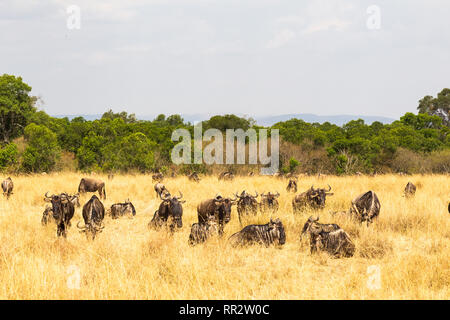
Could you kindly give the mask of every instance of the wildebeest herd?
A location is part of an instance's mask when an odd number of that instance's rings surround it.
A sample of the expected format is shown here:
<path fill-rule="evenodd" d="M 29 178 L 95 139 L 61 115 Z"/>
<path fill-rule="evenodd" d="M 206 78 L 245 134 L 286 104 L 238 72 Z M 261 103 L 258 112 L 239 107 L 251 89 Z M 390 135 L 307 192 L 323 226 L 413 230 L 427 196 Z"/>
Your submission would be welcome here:
<path fill-rule="evenodd" d="M 126 215 L 133 217 L 137 214 L 135 208 L 129 199 L 121 203 L 115 203 L 106 211 L 101 199 L 106 199 L 105 183 L 97 179 L 87 178 L 82 178 L 79 184 L 78 193 L 72 195 L 65 193 L 49 195 L 45 192 L 44 201 L 51 203 L 45 207 L 41 221 L 44 226 L 53 221 L 57 228 L 57 236 L 66 237 L 68 229 L 75 212 L 75 207 L 81 207 L 79 200 L 81 194 L 88 192 L 99 192 L 99 197 L 93 195 L 82 207 L 83 226 L 78 222 L 77 226 L 88 238 L 93 240 L 105 227 L 103 221 L 107 214 L 114 220 Z M 213 236 L 221 237 L 224 233 L 224 229 L 231 219 L 232 206 L 236 205 L 241 228 L 246 215 L 257 215 L 258 211 L 276 213 L 279 208 L 278 198 L 281 193 L 263 192 L 260 196 L 257 192 L 253 195 L 244 190 L 240 193 L 236 192 L 233 197 L 224 197 L 218 193 L 214 198 L 201 201 L 197 206 L 198 223 L 192 224 L 188 242 L 192 246 L 205 242 Z M 309 236 L 311 253 L 318 251 L 324 251 L 336 258 L 354 256 L 355 246 L 347 233 L 338 224 L 325 224 L 319 223 L 319 217 L 310 216 L 305 223 L 300 235 L 300 240 L 305 234 Z M 165 227 L 172 233 L 184 226 L 182 221 L 183 213 L 183 195 L 180 191 L 178 196 L 172 195 L 162 182 L 164 177 L 160 172 L 152 176 L 152 181 L 157 183 L 153 186 L 157 197 L 162 201 L 148 225 L 149 228 L 159 230 Z M 267 224 L 259 225 L 247 225 L 227 239 L 232 246 L 258 244 L 266 246 L 274 245 L 283 246 L 286 241 L 285 229 L 281 220 L 271 218 Z M 370 190 L 361 194 L 351 201 L 351 206 L 347 212 L 333 212 L 332 215 L 346 215 L 368 226 L 379 216 L 381 208 L 380 200 L 374 191 Z M 295 195 L 292 200 L 292 207 L 294 214 L 300 213 L 306 210 L 319 210 L 325 208 L 327 196 L 332 196 L 331 188 L 328 184 L 328 189 L 311 187 L 305 191 Z M 2 182 L 3 194 L 8 200 L 13 193 L 14 185 L 10 177 Z M 403 192 L 404 196 L 409 198 L 415 195 L 417 187 L 409 181 Z M 298 177 L 290 177 L 286 191 L 296 193 Z M 232 180 L 235 176 L 230 172 L 225 172 L 219 175 L 219 180 Z M 192 181 L 201 181 L 195 172 L 187 177 Z M 450 202 L 448 209 L 450 214 Z M 257 201 L 259 195 L 261 200 Z"/>

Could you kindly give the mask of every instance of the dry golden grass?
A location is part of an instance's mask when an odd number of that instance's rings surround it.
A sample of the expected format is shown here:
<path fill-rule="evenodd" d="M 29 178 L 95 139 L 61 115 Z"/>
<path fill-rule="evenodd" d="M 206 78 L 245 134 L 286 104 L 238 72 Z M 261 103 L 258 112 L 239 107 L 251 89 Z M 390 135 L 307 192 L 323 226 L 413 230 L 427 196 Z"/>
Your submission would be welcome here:
<path fill-rule="evenodd" d="M 287 181 L 268 177 L 238 178 L 231 182 L 218 182 L 216 177 L 205 177 L 199 185 L 182 177 L 164 181 L 171 193 L 182 190 L 185 200 L 182 230 L 171 236 L 164 231 L 149 231 L 146 226 L 160 202 L 156 199 L 151 178 L 147 175 L 117 175 L 110 181 L 104 176 L 97 176 L 106 182 L 107 199 L 104 203 L 106 208 L 129 197 L 136 207 L 137 215 L 133 220 L 126 217 L 116 220 L 106 217 L 104 230 L 93 243 L 79 233 L 75 225 L 81 218 L 81 209 L 77 207 L 67 239 L 56 239 L 56 225 L 41 226 L 40 221 L 44 207 L 43 196 L 45 192 L 76 192 L 81 175 L 74 173 L 12 177 L 15 184 L 14 195 L 8 200 L 1 198 L 0 215 L 0 299 L 448 299 L 450 279 L 450 218 L 447 207 L 450 196 L 449 176 L 429 176 L 327 177 L 320 181 L 313 177 L 299 179 L 299 193 L 312 185 L 333 186 L 335 195 L 327 199 L 326 209 L 319 212 L 321 222 L 338 224 L 349 233 L 357 248 L 354 258 L 334 259 L 323 253 L 311 256 L 307 240 L 299 241 L 299 233 L 305 221 L 314 212 L 308 212 L 294 216 L 291 207 L 292 194 L 285 191 Z M 286 228 L 287 242 L 281 249 L 253 247 L 234 249 L 227 245 L 226 238 L 241 229 L 233 206 L 232 219 L 225 229 L 225 237 L 192 248 L 187 243 L 191 224 L 197 221 L 196 205 L 202 200 L 210 198 L 217 194 L 228 195 L 244 189 L 251 192 L 280 191 L 280 210 L 275 216 L 281 218 Z M 378 193 L 382 206 L 379 219 L 368 228 L 343 217 L 332 217 L 329 212 L 348 209 L 352 198 L 370 189 Z M 367 284 L 372 273 L 367 271 L 370 265 L 380 269 L 381 288 L 370 289 Z M 400 196 L 408 180 L 420 186 L 414 199 L 408 200 Z M 260 214 L 247 223 L 266 223 L 271 216 Z M 80 273 L 80 288 L 72 288 L 77 278 L 77 269 Z M 80 198 L 83 205 L 89 198 L 89 194 Z"/>

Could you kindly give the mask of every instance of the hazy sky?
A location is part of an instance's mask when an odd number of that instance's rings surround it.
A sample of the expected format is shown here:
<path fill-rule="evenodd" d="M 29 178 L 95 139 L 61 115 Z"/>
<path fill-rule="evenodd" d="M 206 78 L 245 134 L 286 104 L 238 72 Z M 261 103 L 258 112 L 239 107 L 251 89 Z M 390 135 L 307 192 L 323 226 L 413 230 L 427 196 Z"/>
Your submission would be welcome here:
<path fill-rule="evenodd" d="M 450 0 L 387 0 L 383 1 L 317 0 L 308 1 L 258 0 L 54 0 L 0 0 L 0 73 L 19 75 L 33 87 L 33 94 L 41 96 L 45 102 L 42 108 L 50 114 L 99 114 L 110 108 L 116 111 L 124 110 L 141 115 L 160 113 L 236 113 L 254 115 L 294 113 L 377 115 L 397 118 L 408 111 L 416 112 L 417 100 L 428 94 L 434 95 L 443 88 L 450 86 Z M 81 11 L 81 29 L 69 29 L 67 7 L 71 5 L 78 5 Z M 372 4 L 380 9 L 380 29 L 369 29 L 366 20 L 375 21 L 374 11 L 366 12 Z"/>

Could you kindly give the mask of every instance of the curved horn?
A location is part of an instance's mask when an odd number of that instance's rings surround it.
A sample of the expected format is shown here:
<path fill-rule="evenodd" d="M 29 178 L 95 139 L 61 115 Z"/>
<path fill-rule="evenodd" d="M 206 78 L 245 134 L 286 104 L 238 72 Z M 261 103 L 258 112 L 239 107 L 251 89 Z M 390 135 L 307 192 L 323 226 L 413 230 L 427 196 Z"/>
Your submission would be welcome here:
<path fill-rule="evenodd" d="M 45 198 L 52 198 L 52 196 L 48 196 L 48 190 L 45 194 Z"/>
<path fill-rule="evenodd" d="M 181 191 L 179 191 L 180 196 L 178 197 L 173 197 L 178 200 L 183 198 L 183 193 L 182 195 Z"/>
<path fill-rule="evenodd" d="M 255 191 L 255 196 L 251 196 L 254 198 L 257 198 L 258 197 L 258 193 L 259 192 Z"/>
<path fill-rule="evenodd" d="M 77 228 L 84 230 L 86 229 L 86 224 L 84 227 L 80 227 L 79 224 L 81 222 L 80 220 L 77 224 Z"/>
<path fill-rule="evenodd" d="M 331 187 L 328 183 L 329 190 L 327 192 L 331 191 Z"/>
<path fill-rule="evenodd" d="M 314 190 L 313 185 L 311 186 L 311 190 Z"/>

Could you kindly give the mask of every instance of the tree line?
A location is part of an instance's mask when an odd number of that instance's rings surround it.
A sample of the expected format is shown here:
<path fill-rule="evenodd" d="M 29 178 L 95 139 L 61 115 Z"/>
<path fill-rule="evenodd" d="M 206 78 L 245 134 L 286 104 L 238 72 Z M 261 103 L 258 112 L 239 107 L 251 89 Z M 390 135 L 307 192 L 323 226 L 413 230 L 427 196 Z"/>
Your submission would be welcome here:
<path fill-rule="evenodd" d="M 192 171 L 208 172 L 212 169 L 205 165 L 173 165 L 170 159 L 171 150 L 177 142 L 171 140 L 172 131 L 179 128 L 189 129 L 193 134 L 193 124 L 187 122 L 179 115 L 160 115 L 151 121 L 138 120 L 134 114 L 109 110 L 98 120 L 89 121 L 81 117 L 70 119 L 52 117 L 36 107 L 38 99 L 31 95 L 31 87 L 18 76 L 4 74 L 0 79 L 0 171 L 32 173 L 70 169 L 91 172 L 170 172 L 188 173 Z M 404 171 L 409 173 L 424 172 L 449 172 L 450 154 L 450 125 L 449 121 L 450 89 L 443 89 L 436 97 L 426 96 L 418 102 L 418 114 L 409 112 L 390 124 L 375 122 L 369 125 L 362 120 L 351 121 L 340 127 L 330 123 L 308 123 L 299 119 L 292 119 L 274 124 L 270 129 L 279 129 L 281 139 L 280 154 L 281 171 L 286 172 L 325 172 L 335 174 L 343 174 Z M 202 124 L 202 129 L 215 128 L 221 130 L 259 128 L 253 119 L 230 114 L 213 116 Z M 238 170 L 253 170 L 250 166 L 242 167 Z"/>

